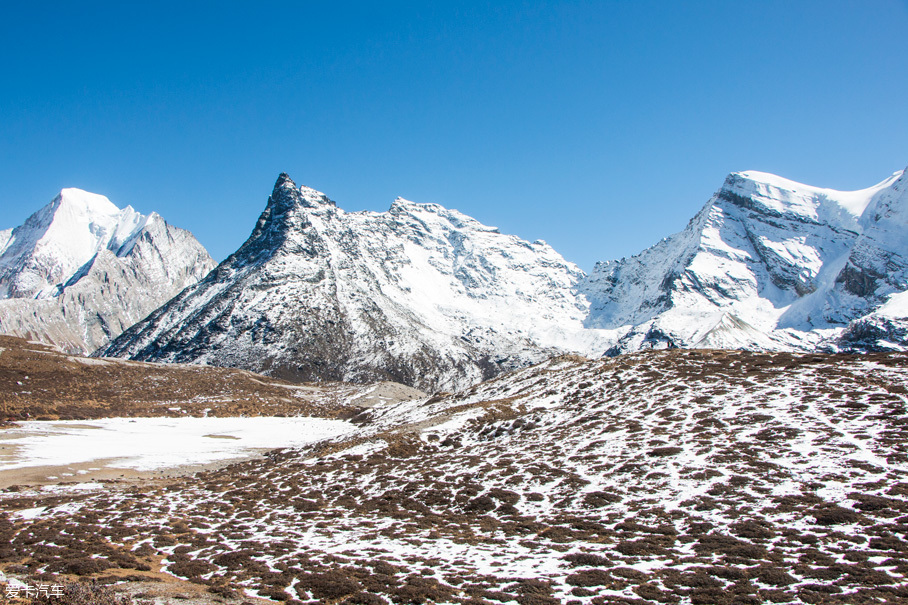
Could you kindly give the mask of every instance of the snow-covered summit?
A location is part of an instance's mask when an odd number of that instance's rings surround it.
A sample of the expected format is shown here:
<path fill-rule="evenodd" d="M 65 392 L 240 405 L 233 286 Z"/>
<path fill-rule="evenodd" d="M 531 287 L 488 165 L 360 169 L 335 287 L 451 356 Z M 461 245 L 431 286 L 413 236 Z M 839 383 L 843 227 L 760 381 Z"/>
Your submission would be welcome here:
<path fill-rule="evenodd" d="M 404 221 L 413 221 L 424 224 L 428 227 L 432 223 L 444 222 L 456 229 L 475 232 L 501 233 L 497 227 L 484 225 L 479 221 L 455 209 L 450 209 L 435 203 L 417 203 L 398 196 L 389 208 L 387 213 Z"/>
<path fill-rule="evenodd" d="M 841 191 L 810 186 L 768 173 L 756 171 L 746 171 L 729 174 L 719 194 L 724 193 L 750 200 L 780 214 L 797 215 L 820 222 L 832 222 L 842 218 L 842 210 L 853 219 L 858 219 L 877 194 L 889 188 L 903 175 L 905 171 L 898 171 L 883 181 L 869 188 L 853 191 Z"/>
<path fill-rule="evenodd" d="M 128 206 L 121 210 L 106 197 L 75 188 L 65 188 L 48 204 L 33 214 L 21 225 L 0 235 L 0 328 L 1 332 L 50 341 L 75 351 L 89 352 L 158 306 L 181 289 L 204 275 L 214 265 L 206 252 L 189 233 L 166 224 L 157 212 L 145 215 Z"/>
<path fill-rule="evenodd" d="M 892 293 L 908 289 L 908 198 L 905 193 L 906 173 L 902 170 L 868 189 L 844 192 L 805 185 L 764 172 L 734 172 L 685 229 L 632 258 L 598 264 L 581 287 L 593 305 L 586 325 L 627 331 L 613 352 L 665 346 L 718 346 L 759 349 L 841 348 L 835 340 L 846 326 L 883 304 Z"/>
<path fill-rule="evenodd" d="M 0 298 L 51 298 L 58 295 L 68 279 L 105 248 L 119 256 L 128 255 L 137 233 L 144 228 L 149 218 L 128 206 L 121 210 L 106 197 L 74 188 L 62 189 L 51 203 L 29 217 L 23 225 L 11 231 L 8 240 L 0 250 Z"/>

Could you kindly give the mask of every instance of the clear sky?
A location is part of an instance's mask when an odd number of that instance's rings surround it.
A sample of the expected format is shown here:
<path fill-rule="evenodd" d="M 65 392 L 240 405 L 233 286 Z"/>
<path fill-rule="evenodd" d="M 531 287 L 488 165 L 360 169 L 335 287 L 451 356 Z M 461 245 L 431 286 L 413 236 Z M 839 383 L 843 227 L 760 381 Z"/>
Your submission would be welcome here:
<path fill-rule="evenodd" d="M 683 228 L 732 170 L 761 170 L 818 186 L 849 190 L 870 186 L 908 165 L 908 8 L 905 0 L 690 1 L 439 2 L 68 2 L 6 3 L 0 31 L 0 229 L 16 226 L 66 186 L 106 194 L 115 204 L 160 213 L 171 223 L 191 230 L 219 261 L 247 238 L 280 171 L 322 191 L 347 210 L 386 210 L 395 197 L 447 205 L 528 240 L 543 239 L 587 271 L 595 262 L 630 255 Z"/>

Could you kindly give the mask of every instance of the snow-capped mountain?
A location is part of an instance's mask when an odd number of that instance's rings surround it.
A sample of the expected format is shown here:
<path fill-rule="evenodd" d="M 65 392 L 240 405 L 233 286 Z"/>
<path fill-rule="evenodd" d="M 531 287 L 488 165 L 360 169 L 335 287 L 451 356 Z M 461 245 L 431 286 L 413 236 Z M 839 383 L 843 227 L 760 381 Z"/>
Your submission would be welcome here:
<path fill-rule="evenodd" d="M 583 327 L 589 306 L 575 288 L 585 274 L 542 241 L 530 243 L 487 226 L 454 210 L 397 199 L 387 212 L 344 212 L 323 194 L 306 187 L 298 187 L 282 173 L 250 238 L 212 273 L 123 334 L 100 354 L 141 359 L 234 366 L 299 380 L 330 379 L 357 381 L 391 379 L 424 389 L 460 388 L 566 349 L 600 356 L 614 339 L 608 332 Z"/>
<path fill-rule="evenodd" d="M 0 232 L 0 332 L 47 341 L 74 352 L 90 352 L 103 345 L 187 286 L 204 276 L 215 264 L 205 250 L 189 232 L 169 225 L 156 213 L 143 215 L 129 206 L 121 210 L 103 196 L 72 188 L 61 190 L 51 203 L 32 215 L 20 227 Z"/>
<path fill-rule="evenodd" d="M 100 354 L 146 360 L 205 363 L 245 368 L 295 380 L 329 379 L 355 381 L 390 379 L 428 390 L 460 388 L 563 351 L 595 356 L 661 347 L 738 348 L 757 350 L 873 350 L 908 347 L 908 239 L 908 199 L 902 172 L 873 187 L 853 193 L 819 189 L 756 171 L 731 174 L 686 229 L 634 257 L 598 264 L 589 277 L 543 242 L 528 243 L 442 206 L 396 200 L 387 212 L 344 212 L 324 195 L 281 176 L 249 240 L 211 274 L 122 335 Z"/>
<path fill-rule="evenodd" d="M 906 345 L 908 302 L 901 293 L 908 289 L 908 178 L 903 170 L 868 190 L 844 192 L 807 186 L 759 171 L 734 173 L 682 232 L 670 237 L 634 257 L 597 264 L 580 288 L 592 303 L 586 326 L 626 331 L 610 353 L 662 347 L 741 348 L 764 350 L 837 350 L 901 348 Z"/>

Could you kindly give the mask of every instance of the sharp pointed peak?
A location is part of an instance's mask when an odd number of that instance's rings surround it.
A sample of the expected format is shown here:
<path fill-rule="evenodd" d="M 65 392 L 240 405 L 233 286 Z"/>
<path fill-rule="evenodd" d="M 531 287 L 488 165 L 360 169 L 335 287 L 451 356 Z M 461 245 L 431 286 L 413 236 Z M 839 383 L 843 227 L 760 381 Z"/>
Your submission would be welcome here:
<path fill-rule="evenodd" d="M 337 205 L 324 194 L 308 186 L 298 186 L 286 172 L 282 172 L 278 177 L 269 200 L 269 205 L 282 207 L 288 209 L 297 206 L 315 208 L 328 205 L 335 206 Z"/>
<path fill-rule="evenodd" d="M 289 174 L 285 172 L 281 172 L 278 177 L 275 183 L 273 190 L 275 192 L 279 192 L 280 190 L 289 188 L 292 189 L 296 189 L 298 188 L 296 184 L 289 175 Z"/>

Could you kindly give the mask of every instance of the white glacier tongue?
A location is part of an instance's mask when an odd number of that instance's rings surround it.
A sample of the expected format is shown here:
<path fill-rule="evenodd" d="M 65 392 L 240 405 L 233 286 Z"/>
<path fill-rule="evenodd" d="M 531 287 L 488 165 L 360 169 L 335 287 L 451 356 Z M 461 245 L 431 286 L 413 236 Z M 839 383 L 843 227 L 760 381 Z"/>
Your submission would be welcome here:
<path fill-rule="evenodd" d="M 188 285 L 195 282 L 214 266 L 212 260 L 190 234 L 166 224 L 157 214 L 143 215 L 129 206 L 120 209 L 104 196 L 73 188 L 62 190 L 50 203 L 32 215 L 21 225 L 0 237 L 0 332 L 51 342 L 73 352 L 91 352 Z"/>

